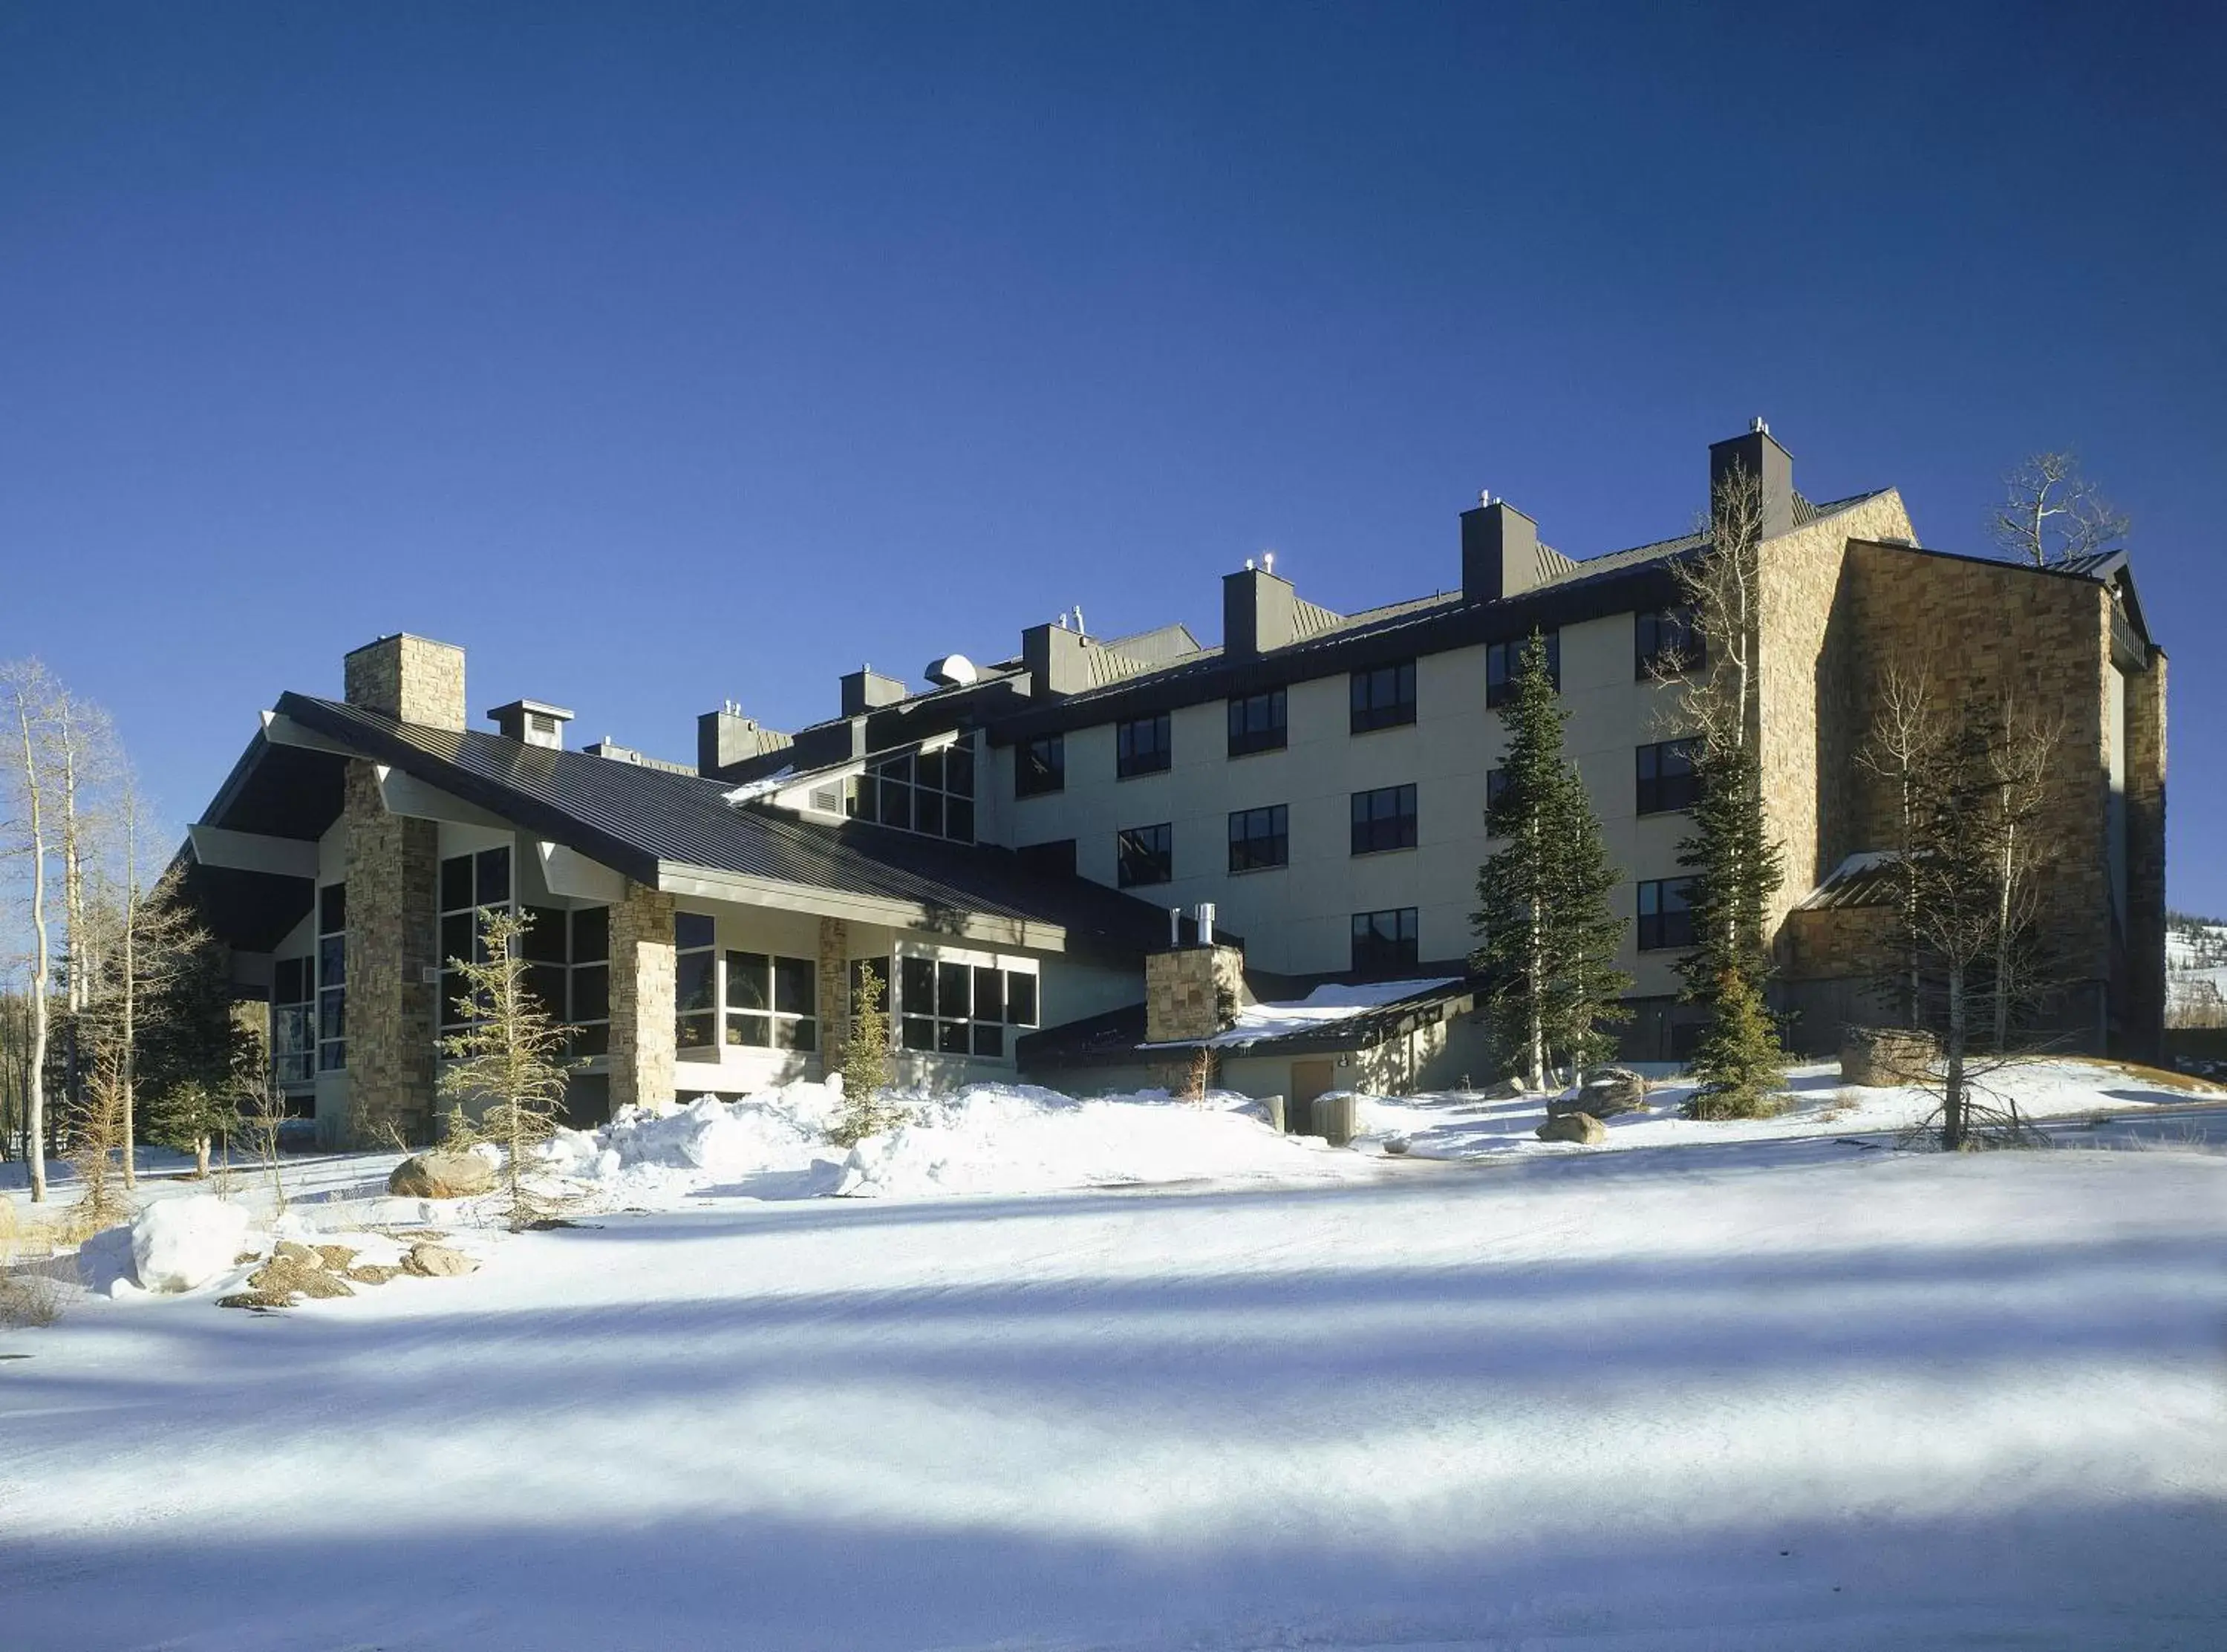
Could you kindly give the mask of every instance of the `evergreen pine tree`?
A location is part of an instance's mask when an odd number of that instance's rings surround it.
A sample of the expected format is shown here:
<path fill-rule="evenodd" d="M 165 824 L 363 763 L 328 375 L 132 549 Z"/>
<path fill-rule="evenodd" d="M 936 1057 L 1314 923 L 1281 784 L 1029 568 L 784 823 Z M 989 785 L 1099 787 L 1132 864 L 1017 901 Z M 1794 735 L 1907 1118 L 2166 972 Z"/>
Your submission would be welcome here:
<path fill-rule="evenodd" d="M 530 1151 L 554 1133 L 565 1093 L 567 1075 L 559 1056 L 569 1035 L 530 988 L 523 942 L 531 921 L 520 915 L 498 909 L 481 914 L 482 961 L 455 960 L 474 1002 L 474 1018 L 465 1030 L 443 1041 L 449 1062 L 441 1073 L 440 1093 L 459 1108 L 467 1101 L 485 1107 L 479 1123 L 487 1138 L 506 1149 L 504 1177 L 511 1226 L 519 1229 L 554 1214 L 555 1205 L 526 1181 Z"/>
<path fill-rule="evenodd" d="M 1611 965 L 1621 928 L 1605 898 L 1616 882 L 1583 784 L 1562 753 L 1564 712 L 1558 702 L 1542 636 L 1535 632 L 1522 654 L 1502 717 L 1508 733 L 1503 788 L 1488 810 L 1488 833 L 1504 843 L 1480 868 L 1473 924 L 1481 939 L 1471 965 L 1487 976 L 1486 1000 L 1499 1047 L 1532 1089 L 1543 1088 L 1549 1067 L 1558 1056 L 1580 1064 L 1605 1046 L 1599 1026 L 1623 1015 L 1616 998 L 1630 981 Z"/>
<path fill-rule="evenodd" d="M 903 1121 L 903 1111 L 890 1103 L 886 1094 L 891 1079 L 888 1016 L 884 1007 L 884 973 L 877 962 L 871 961 L 856 973 L 848 1036 L 844 1045 L 840 1071 L 843 1082 L 843 1108 L 828 1132 L 832 1143 L 846 1148 Z"/>

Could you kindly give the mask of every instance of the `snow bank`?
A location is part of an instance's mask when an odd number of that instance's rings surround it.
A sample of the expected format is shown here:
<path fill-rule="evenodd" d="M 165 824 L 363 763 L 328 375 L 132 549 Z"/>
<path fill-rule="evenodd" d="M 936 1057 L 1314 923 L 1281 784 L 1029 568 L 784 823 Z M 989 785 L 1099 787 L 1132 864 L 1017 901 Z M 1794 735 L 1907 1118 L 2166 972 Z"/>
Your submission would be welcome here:
<path fill-rule="evenodd" d="M 231 1270 L 246 1245 L 252 1221 L 246 1208 L 207 1195 L 157 1202 L 139 1216 L 131 1231 L 132 1256 L 139 1284 L 148 1291 L 169 1292 L 190 1291 Z"/>
<path fill-rule="evenodd" d="M 1236 1095 L 1216 1095 L 1203 1105 L 1178 1101 L 1157 1090 L 1088 1100 L 1033 1087 L 983 1083 L 950 1095 L 909 1097 L 909 1123 L 846 1151 L 826 1140 L 841 1106 L 840 1083 L 796 1082 L 742 1098 L 628 1108 L 601 1131 L 562 1132 L 546 1151 L 547 1170 L 597 1190 L 606 1202 L 655 1204 L 711 1188 L 756 1196 L 933 1196 L 957 1194 L 1019 1194 L 1109 1185 L 1329 1175 L 1324 1144 L 1279 1136 L 1268 1128 L 1256 1106 Z"/>

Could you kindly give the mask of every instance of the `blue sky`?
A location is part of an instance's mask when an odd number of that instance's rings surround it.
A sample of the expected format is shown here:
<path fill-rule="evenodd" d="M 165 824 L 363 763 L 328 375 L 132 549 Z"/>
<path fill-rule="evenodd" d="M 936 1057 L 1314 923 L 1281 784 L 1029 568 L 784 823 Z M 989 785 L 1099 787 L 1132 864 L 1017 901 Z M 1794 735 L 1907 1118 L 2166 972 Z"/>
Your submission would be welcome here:
<path fill-rule="evenodd" d="M 694 715 L 730 697 L 779 727 L 833 713 L 838 673 L 864 661 L 914 679 L 934 654 L 1011 653 L 1021 628 L 1077 603 L 1101 635 L 1178 618 L 1218 631 L 1218 575 L 1269 546 L 1309 597 L 1350 609 L 1454 584 L 1457 512 L 1486 486 L 1536 515 L 1547 540 L 1579 556 L 1681 531 L 1704 494 L 1707 443 L 1766 415 L 1813 498 L 1898 485 L 1927 543 L 1975 550 L 2002 471 L 2028 451 L 2067 444 L 2135 522 L 2136 577 L 2172 668 L 2172 896 L 2227 913 L 2227 667 L 2211 632 L 2227 603 L 2215 502 L 2227 439 L 2227 30 L 2217 7 L 801 7 L 12 6 L 0 27 L 0 657 L 34 652 L 115 713 L 157 800 L 179 820 L 196 813 L 281 688 L 336 693 L 344 649 L 400 628 L 466 645 L 475 711 L 523 693 L 576 707 L 579 734 L 689 757 Z"/>

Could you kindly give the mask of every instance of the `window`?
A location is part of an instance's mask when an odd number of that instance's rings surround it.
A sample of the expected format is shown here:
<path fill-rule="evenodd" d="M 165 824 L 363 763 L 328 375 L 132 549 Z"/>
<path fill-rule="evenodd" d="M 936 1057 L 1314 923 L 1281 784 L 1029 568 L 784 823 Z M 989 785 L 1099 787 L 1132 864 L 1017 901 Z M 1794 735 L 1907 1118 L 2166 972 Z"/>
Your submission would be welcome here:
<path fill-rule="evenodd" d="M 1638 948 L 1643 951 L 1688 948 L 1694 944 L 1693 920 L 1688 903 L 1690 890 L 1688 879 L 1642 881 L 1638 885 Z"/>
<path fill-rule="evenodd" d="M 1357 855 L 1415 847 L 1417 838 L 1416 813 L 1416 788 L 1413 784 L 1351 794 L 1351 854 Z"/>
<path fill-rule="evenodd" d="M 707 915 L 678 912 L 674 919 L 676 1048 L 687 1050 L 715 1049 L 715 953 L 713 920 Z"/>
<path fill-rule="evenodd" d="M 1021 864 L 1033 871 L 1075 876 L 1076 862 L 1076 840 L 1069 839 L 1018 846 L 1014 852 Z"/>
<path fill-rule="evenodd" d="M 1228 871 L 1233 874 L 1284 866 L 1288 864 L 1288 807 L 1277 805 L 1232 812 L 1228 816 Z"/>
<path fill-rule="evenodd" d="M 1356 734 L 1383 728 L 1413 724 L 1416 717 L 1415 665 L 1412 660 L 1352 673 L 1350 681 L 1350 731 Z"/>
<path fill-rule="evenodd" d="M 1499 807 L 1508 786 L 1508 774 L 1504 769 L 1495 768 L 1488 770 L 1485 780 L 1486 803 L 1488 813 Z"/>
<path fill-rule="evenodd" d="M 313 1082 L 316 1064 L 315 958 L 304 956 L 276 960 L 271 995 L 271 1016 L 274 1075 L 278 1084 L 296 1085 Z"/>
<path fill-rule="evenodd" d="M 1706 665 L 1706 646 L 1690 607 L 1680 606 L 1656 611 L 1638 613 L 1635 617 L 1635 678 L 1640 679 L 1689 673 Z"/>
<path fill-rule="evenodd" d="M 441 969 L 439 1009 L 440 1033 L 445 1038 L 472 1021 L 476 1009 L 468 982 L 457 963 L 485 961 L 485 949 L 480 915 L 486 911 L 508 909 L 511 901 L 511 850 L 507 845 L 443 858 L 438 880 L 437 953 Z M 565 1014 L 561 982 L 552 999 L 547 975 L 537 973 L 530 978 L 554 1014 Z M 546 937 L 538 922 L 523 943 L 530 964 Z"/>
<path fill-rule="evenodd" d="M 935 752 L 909 752 L 878 762 L 845 786 L 845 810 L 849 817 L 968 844 L 974 840 L 974 754 L 971 744 L 960 743 Z"/>
<path fill-rule="evenodd" d="M 1123 888 L 1169 882 L 1171 877 L 1171 825 L 1164 824 L 1126 829 L 1119 833 L 1117 842 L 1118 885 Z"/>
<path fill-rule="evenodd" d="M 1053 734 L 1024 740 L 1015 748 L 1015 796 L 1025 797 L 1063 791 L 1064 784 L 1063 735 Z"/>
<path fill-rule="evenodd" d="M 1360 976 L 1383 978 L 1415 967 L 1419 958 L 1418 909 L 1407 908 L 1354 914 L 1352 920 L 1352 970 Z"/>
<path fill-rule="evenodd" d="M 1167 712 L 1117 724 L 1117 778 L 1124 778 L 1166 771 L 1171 766 L 1171 717 Z"/>
<path fill-rule="evenodd" d="M 341 1071 L 346 1068 L 346 884 L 324 885 L 319 891 L 316 960 L 317 992 L 316 1010 L 317 1070 Z"/>
<path fill-rule="evenodd" d="M 1699 799 L 1699 781 L 1693 765 L 1697 742 L 1689 738 L 1640 746 L 1637 749 L 1637 812 L 1641 815 L 1690 809 Z"/>
<path fill-rule="evenodd" d="M 813 960 L 731 950 L 725 954 L 724 1041 L 728 1045 L 808 1051 L 817 1049 L 817 963 Z"/>
<path fill-rule="evenodd" d="M 1230 698 L 1228 703 L 1228 755 L 1231 757 L 1285 749 L 1287 743 L 1287 691 L 1280 687 L 1250 695 Z"/>
<path fill-rule="evenodd" d="M 1037 979 L 1034 970 L 984 965 L 909 954 L 900 960 L 898 1017 L 901 1046 L 909 1050 L 952 1055 L 1001 1057 L 1006 1053 L 1007 1029 L 1035 1026 L 1037 1017 Z"/>
<path fill-rule="evenodd" d="M 1487 649 L 1487 707 L 1499 707 L 1510 698 L 1528 638 L 1491 643 Z M 1543 633 L 1549 676 L 1556 691 L 1560 691 L 1560 665 L 1559 629 Z"/>
<path fill-rule="evenodd" d="M 569 914 L 570 1002 L 567 1016 L 573 1032 L 569 1053 L 577 1057 L 599 1056 L 609 1053 L 609 908 L 598 906 L 574 909 Z"/>

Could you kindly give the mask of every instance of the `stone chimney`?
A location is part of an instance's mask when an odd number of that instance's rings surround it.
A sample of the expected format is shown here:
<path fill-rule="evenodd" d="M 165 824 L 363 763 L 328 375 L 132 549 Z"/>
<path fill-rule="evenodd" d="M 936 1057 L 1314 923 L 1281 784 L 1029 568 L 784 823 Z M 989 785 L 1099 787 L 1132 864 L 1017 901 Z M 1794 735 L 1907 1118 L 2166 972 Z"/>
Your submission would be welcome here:
<path fill-rule="evenodd" d="M 1718 485 L 1736 466 L 1760 482 L 1763 537 L 1771 538 L 1790 532 L 1793 526 L 1792 457 L 1771 436 L 1765 420 L 1757 418 L 1747 434 L 1713 443 L 1710 448 L 1710 508 L 1713 513 Z"/>
<path fill-rule="evenodd" d="M 1287 646 L 1299 639 L 1297 597 L 1292 584 L 1266 570 L 1249 566 L 1223 577 L 1223 650 L 1225 659 L 1246 658 Z"/>
<path fill-rule="evenodd" d="M 503 737 L 524 744 L 558 750 L 564 749 L 564 725 L 573 719 L 574 714 L 567 709 L 523 698 L 489 711 L 484 714 Z"/>
<path fill-rule="evenodd" d="M 1158 1043 L 1209 1038 L 1232 1025 L 1236 1008 L 1244 1001 L 1243 954 L 1239 947 L 1208 941 L 1202 944 L 1176 947 L 1146 956 L 1146 1042 Z"/>
<path fill-rule="evenodd" d="M 463 648 L 407 634 L 394 634 L 357 648 L 343 657 L 344 698 L 348 705 L 384 714 L 403 722 L 456 732 L 466 729 L 464 673 L 465 656 Z"/>
<path fill-rule="evenodd" d="M 841 694 L 840 716 L 856 717 L 879 707 L 895 704 L 907 698 L 907 686 L 901 680 L 872 672 L 870 667 L 863 667 L 858 671 L 845 674 L 840 679 Z"/>
<path fill-rule="evenodd" d="M 1473 603 L 1499 600 L 1530 590 L 1540 582 L 1540 564 L 1536 522 L 1503 501 L 1492 501 L 1481 494 L 1479 505 L 1460 514 L 1464 601 Z"/>

